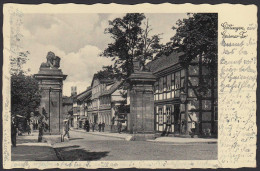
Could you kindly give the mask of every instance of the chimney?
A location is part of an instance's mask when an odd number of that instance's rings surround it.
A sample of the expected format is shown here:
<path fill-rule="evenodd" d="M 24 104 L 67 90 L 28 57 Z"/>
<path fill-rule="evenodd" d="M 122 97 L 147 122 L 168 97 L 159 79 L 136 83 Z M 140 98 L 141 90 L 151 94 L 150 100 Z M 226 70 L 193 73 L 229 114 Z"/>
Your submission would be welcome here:
<path fill-rule="evenodd" d="M 72 86 L 71 89 L 71 96 L 73 96 L 77 95 L 77 86 Z"/>

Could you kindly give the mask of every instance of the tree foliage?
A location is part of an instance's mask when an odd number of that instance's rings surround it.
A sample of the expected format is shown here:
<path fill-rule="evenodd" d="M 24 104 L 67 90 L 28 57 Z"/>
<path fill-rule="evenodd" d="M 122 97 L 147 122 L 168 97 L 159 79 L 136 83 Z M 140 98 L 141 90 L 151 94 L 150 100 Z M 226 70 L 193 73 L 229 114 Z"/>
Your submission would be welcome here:
<path fill-rule="evenodd" d="M 28 61 L 28 55 L 31 53 L 28 51 L 24 51 L 26 52 L 20 52 L 17 54 L 10 57 L 10 59 L 11 69 L 10 67 L 11 74 L 17 74 L 23 70 L 22 68 L 24 64 Z"/>
<path fill-rule="evenodd" d="M 40 103 L 40 99 L 41 97 L 39 91 L 38 82 L 31 76 L 27 76 L 22 72 L 17 73 L 19 74 L 15 74 L 11 75 L 11 113 L 12 115 L 16 115 L 18 114 L 27 118 L 28 120 L 30 117 L 30 113 L 35 111 L 35 109 L 39 107 Z"/>
<path fill-rule="evenodd" d="M 155 35 L 151 36 L 149 34 L 152 29 L 151 29 L 148 21 L 144 24 L 145 28 L 143 30 L 142 26 L 143 20 L 146 18 L 144 14 L 136 13 L 128 13 L 122 18 L 117 18 L 109 22 L 110 27 L 105 29 L 105 33 L 110 35 L 113 40 L 103 52 L 101 56 L 113 58 L 112 59 L 114 62 L 115 60 L 114 67 L 119 69 L 123 77 L 128 77 L 133 71 L 133 60 L 136 59 L 140 61 L 144 66 L 146 59 L 152 59 L 155 53 L 161 50 L 160 39 L 159 35 Z"/>
<path fill-rule="evenodd" d="M 193 14 L 188 14 L 189 18 L 177 21 L 177 29 L 175 26 L 171 29 L 176 30 L 176 34 L 171 38 L 171 42 L 167 43 L 167 48 L 166 53 L 170 53 L 174 50 L 186 53 L 180 59 L 183 65 L 188 64 L 194 59 L 198 56 L 203 56 L 203 63 L 207 64 L 212 73 L 216 73 L 217 67 L 216 62 L 217 64 L 217 56 L 218 48 L 217 50 L 218 22 L 218 15 L 215 13 L 197 13 Z"/>
<path fill-rule="evenodd" d="M 218 15 L 215 13 L 197 13 L 193 14 L 188 14 L 188 19 L 178 20 L 177 23 L 177 27 L 174 27 L 171 29 L 176 30 L 176 34 L 172 37 L 170 42 L 168 42 L 164 48 L 163 53 L 168 55 L 174 51 L 180 52 L 184 52 L 184 55 L 180 56 L 179 60 L 183 67 L 187 67 L 195 58 L 200 57 L 202 58 L 202 64 L 208 68 L 210 72 L 211 76 L 211 81 L 205 80 L 203 79 L 199 84 L 198 91 L 202 93 L 206 94 L 211 87 L 217 77 L 217 61 L 218 51 L 217 47 L 218 33 Z"/>
<path fill-rule="evenodd" d="M 108 65 L 110 66 L 104 66 L 103 65 L 102 70 L 99 71 L 95 74 L 96 78 L 101 79 L 113 79 L 118 77 L 118 72 L 115 71 L 117 71 L 115 67 L 114 69 L 112 65 Z"/>

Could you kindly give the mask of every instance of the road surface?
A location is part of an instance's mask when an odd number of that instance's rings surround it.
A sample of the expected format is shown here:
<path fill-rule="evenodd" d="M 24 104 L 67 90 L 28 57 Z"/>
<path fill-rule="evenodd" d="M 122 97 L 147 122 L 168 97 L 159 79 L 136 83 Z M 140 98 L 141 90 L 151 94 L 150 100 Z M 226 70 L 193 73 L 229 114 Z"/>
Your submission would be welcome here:
<path fill-rule="evenodd" d="M 59 159 L 65 161 L 102 161 L 125 160 L 217 160 L 217 144 L 173 144 L 157 142 L 137 141 L 127 141 L 120 139 L 112 137 L 106 137 L 97 135 L 93 135 L 86 133 L 82 132 L 70 131 L 70 135 L 71 137 L 69 142 L 66 142 L 55 144 L 54 147 Z"/>

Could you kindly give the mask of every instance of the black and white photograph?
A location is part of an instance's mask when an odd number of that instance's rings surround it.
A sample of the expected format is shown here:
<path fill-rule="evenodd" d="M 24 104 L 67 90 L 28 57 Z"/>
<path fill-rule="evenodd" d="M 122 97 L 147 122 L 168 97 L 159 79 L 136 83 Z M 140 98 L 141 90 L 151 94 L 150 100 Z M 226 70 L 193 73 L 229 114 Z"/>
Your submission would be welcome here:
<path fill-rule="evenodd" d="M 137 12 L 116 13 L 110 12 L 57 12 L 50 11 L 46 13 L 32 12 L 25 13 L 13 8 L 9 20 L 10 44 L 8 62 L 8 73 L 10 77 L 9 101 L 10 107 L 9 117 L 10 131 L 10 158 L 12 162 L 21 161 L 153 161 L 188 161 L 199 160 L 218 161 L 219 135 L 219 118 L 219 91 L 227 90 L 228 84 L 223 89 L 223 82 L 219 82 L 219 57 L 224 64 L 232 64 L 219 52 L 219 44 L 229 47 L 236 46 L 233 50 L 225 49 L 223 54 L 229 54 L 236 53 L 237 45 L 228 45 L 229 32 L 221 32 L 223 40 L 219 42 L 220 17 L 218 12 L 174 12 L 169 13 Z M 223 24 L 221 29 L 233 29 L 233 25 Z M 103 167 L 118 167 L 116 164 Z M 232 79 L 232 74 L 226 78 Z"/>

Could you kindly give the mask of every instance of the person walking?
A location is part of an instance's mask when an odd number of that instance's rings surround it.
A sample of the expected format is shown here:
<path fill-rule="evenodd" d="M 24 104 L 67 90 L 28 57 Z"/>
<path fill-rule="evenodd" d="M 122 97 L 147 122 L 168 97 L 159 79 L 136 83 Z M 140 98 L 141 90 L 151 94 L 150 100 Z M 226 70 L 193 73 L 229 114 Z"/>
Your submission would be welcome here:
<path fill-rule="evenodd" d="M 99 132 L 101 132 L 101 128 L 102 126 L 101 122 L 98 124 Z"/>
<path fill-rule="evenodd" d="M 111 120 L 111 130 L 109 131 L 113 132 L 115 122 L 115 118 L 114 116 Z"/>
<path fill-rule="evenodd" d="M 119 120 L 118 122 L 118 126 L 117 124 L 118 128 L 118 133 L 121 134 L 122 124 Z"/>
<path fill-rule="evenodd" d="M 92 126 L 92 130 L 94 133 L 95 127 L 95 123 L 93 121 Z"/>
<path fill-rule="evenodd" d="M 12 117 L 11 126 L 11 138 L 12 146 L 15 147 L 16 147 L 16 141 L 17 127 L 15 121 L 15 117 Z"/>
<path fill-rule="evenodd" d="M 105 124 L 103 120 L 102 127 L 102 132 L 104 132 Z"/>
<path fill-rule="evenodd" d="M 86 129 L 86 131 L 89 132 L 89 129 L 90 125 L 88 120 L 87 119 L 85 123 Z"/>
<path fill-rule="evenodd" d="M 35 126 L 35 130 L 39 129 L 38 128 L 38 122 L 36 120 Z"/>
<path fill-rule="evenodd" d="M 43 122 L 39 122 L 39 126 L 38 124 L 39 129 L 38 140 L 39 143 L 40 141 L 41 143 L 43 134 L 44 126 Z"/>
<path fill-rule="evenodd" d="M 27 128 L 26 128 L 29 136 L 31 133 L 31 129 L 29 121 L 27 121 Z"/>
<path fill-rule="evenodd" d="M 171 120 L 169 115 L 167 118 L 167 119 L 165 133 L 166 131 L 166 136 L 168 136 L 169 132 L 170 134 L 171 126 Z"/>
<path fill-rule="evenodd" d="M 64 141 L 64 137 L 67 135 L 68 138 L 70 138 L 69 133 L 69 129 L 70 131 L 69 125 L 67 120 L 65 120 L 64 123 L 64 130 L 63 139 Z"/>

